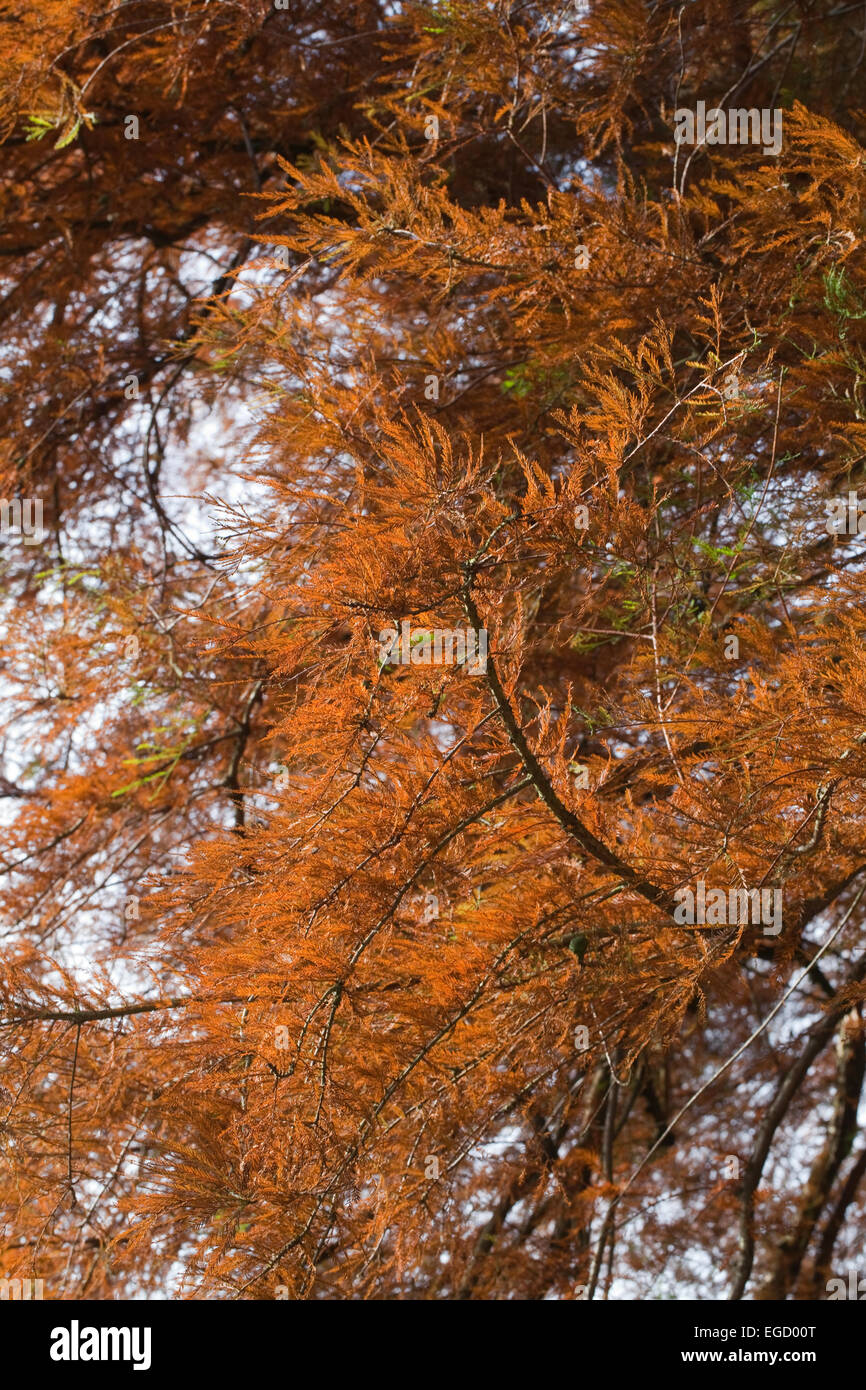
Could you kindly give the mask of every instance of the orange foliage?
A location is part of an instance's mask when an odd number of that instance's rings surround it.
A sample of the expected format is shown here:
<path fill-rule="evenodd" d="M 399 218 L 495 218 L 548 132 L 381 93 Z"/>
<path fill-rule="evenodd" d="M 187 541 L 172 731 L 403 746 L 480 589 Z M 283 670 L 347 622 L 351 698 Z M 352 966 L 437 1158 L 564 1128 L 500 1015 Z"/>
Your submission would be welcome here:
<path fill-rule="evenodd" d="M 687 6 L 599 0 L 585 6 L 470 2 L 129 0 L 125 5 L 14 0 L 0 78 L 2 173 L 2 497 L 38 502 L 45 535 L 0 535 L 4 622 L 0 869 L 7 885 L 0 1001 L 2 1274 L 43 1277 L 52 1297 L 501 1299 L 658 1296 L 814 1298 L 856 1252 L 866 1152 L 856 1130 L 865 1065 L 863 564 L 857 528 L 828 529 L 827 505 L 864 486 L 866 379 L 863 116 L 848 107 L 863 73 L 853 5 L 701 0 Z M 723 104 L 783 111 L 783 147 L 676 145 L 674 111 Z M 766 890 L 748 920 L 681 920 L 685 894 Z"/>

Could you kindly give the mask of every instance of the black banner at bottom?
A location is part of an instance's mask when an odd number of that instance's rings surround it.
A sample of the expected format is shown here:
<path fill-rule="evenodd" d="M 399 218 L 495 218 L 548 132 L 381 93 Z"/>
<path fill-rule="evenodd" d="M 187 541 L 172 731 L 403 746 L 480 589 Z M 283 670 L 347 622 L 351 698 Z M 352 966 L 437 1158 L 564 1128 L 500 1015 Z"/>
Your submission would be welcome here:
<path fill-rule="evenodd" d="M 845 1369 L 861 1352 L 864 1321 L 854 1299 L 820 1303 L 570 1302 L 470 1304 L 425 1311 L 421 1301 L 393 1300 L 395 1306 L 362 1302 L 143 1301 L 105 1302 L 0 1300 L 0 1328 L 5 1334 L 5 1358 L 24 1348 L 28 1368 L 50 1384 L 127 1374 L 143 1377 L 177 1372 L 216 1373 L 222 1383 L 234 1372 L 248 1376 L 251 1369 L 280 1363 L 291 1377 L 317 1359 L 330 1382 L 345 1364 L 356 1375 L 369 1360 L 371 1341 L 393 1368 L 402 1361 L 406 1372 L 422 1352 L 424 1373 L 462 1377 L 477 1369 L 488 1379 L 499 1362 L 510 1379 L 516 1375 L 515 1348 L 551 1363 L 561 1358 L 579 1374 L 608 1367 L 617 1374 L 664 1375 L 677 1367 L 699 1380 L 707 1370 L 760 1367 L 768 1377 L 796 1368 L 827 1376 Z"/>

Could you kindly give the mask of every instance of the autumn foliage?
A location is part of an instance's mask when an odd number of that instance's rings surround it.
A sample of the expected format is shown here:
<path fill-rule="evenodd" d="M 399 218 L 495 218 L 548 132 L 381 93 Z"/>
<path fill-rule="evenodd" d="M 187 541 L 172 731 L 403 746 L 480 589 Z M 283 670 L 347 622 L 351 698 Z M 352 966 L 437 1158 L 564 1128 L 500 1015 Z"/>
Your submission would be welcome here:
<path fill-rule="evenodd" d="M 587 4 L 470 0 L 126 0 L 10 0 L 1 13 L 0 496 L 40 502 L 44 536 L 2 535 L 0 868 L 5 886 L 0 984 L 0 1277 L 42 1277 L 52 1298 L 364 1299 L 827 1298 L 827 1281 L 857 1264 L 863 1224 L 866 955 L 865 552 L 856 526 L 830 531 L 827 504 L 866 488 L 866 186 L 863 7 L 829 0 L 588 0 Z M 779 156 L 753 145 L 677 145 L 673 112 L 701 101 L 784 113 Z M 783 919 L 682 924 L 678 893 L 696 887 L 779 891 Z M 487 634 L 487 663 L 425 661 L 425 633 Z M 406 626 L 410 658 L 383 659 L 381 633 Z"/>

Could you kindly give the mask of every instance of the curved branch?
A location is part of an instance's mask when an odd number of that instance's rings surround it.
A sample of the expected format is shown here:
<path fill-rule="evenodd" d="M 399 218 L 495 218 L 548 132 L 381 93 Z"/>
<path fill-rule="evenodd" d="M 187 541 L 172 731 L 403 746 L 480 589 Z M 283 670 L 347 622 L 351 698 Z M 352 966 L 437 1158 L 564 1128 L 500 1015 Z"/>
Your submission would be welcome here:
<path fill-rule="evenodd" d="M 488 653 L 486 668 L 487 681 L 512 744 L 537 792 L 561 825 L 583 850 L 614 873 L 629 888 L 673 917 L 676 906 L 674 896 L 639 873 L 610 849 L 562 802 L 528 743 L 500 680 L 493 658 Z M 477 635 L 484 629 L 471 592 L 473 571 L 470 565 L 463 597 L 470 622 Z"/>

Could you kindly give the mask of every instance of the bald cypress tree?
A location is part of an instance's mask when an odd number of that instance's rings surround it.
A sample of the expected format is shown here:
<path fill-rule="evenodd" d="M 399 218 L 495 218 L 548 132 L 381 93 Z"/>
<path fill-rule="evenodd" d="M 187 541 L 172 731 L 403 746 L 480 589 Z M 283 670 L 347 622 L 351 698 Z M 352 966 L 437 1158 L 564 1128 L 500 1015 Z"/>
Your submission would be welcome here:
<path fill-rule="evenodd" d="M 860 7 L 772 3 L 408 4 L 135 0 L 123 6 L 14 3 L 3 19 L 0 464 L 3 615 L 0 870 L 6 883 L 1 997 L 3 1276 L 42 1278 L 52 1297 L 378 1298 L 822 1298 L 858 1255 L 866 1155 L 857 1120 L 864 1074 L 863 660 L 866 361 Z"/>

